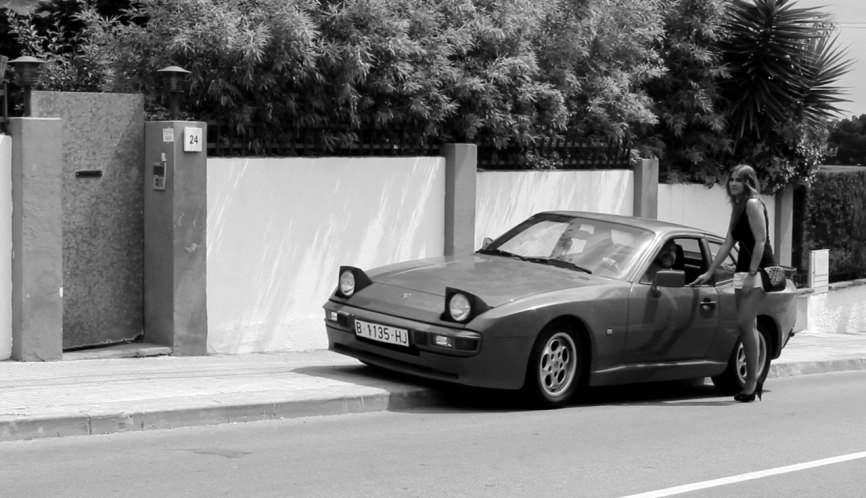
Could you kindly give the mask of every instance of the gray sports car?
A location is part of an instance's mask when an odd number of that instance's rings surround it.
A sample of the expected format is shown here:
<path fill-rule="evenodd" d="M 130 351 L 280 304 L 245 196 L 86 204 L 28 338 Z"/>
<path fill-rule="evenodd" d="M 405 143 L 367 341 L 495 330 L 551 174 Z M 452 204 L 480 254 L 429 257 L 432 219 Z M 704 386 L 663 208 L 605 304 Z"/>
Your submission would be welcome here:
<path fill-rule="evenodd" d="M 579 212 L 538 213 L 471 255 L 407 261 L 370 270 L 341 266 L 337 288 L 324 306 L 329 348 L 371 365 L 418 376 L 471 386 L 524 391 L 538 406 L 562 407 L 581 385 L 596 386 L 709 377 L 723 394 L 741 391 L 745 378 L 745 360 L 735 323 L 736 299 L 733 284 L 734 253 L 707 285 L 692 287 L 685 285 L 707 269 L 724 238 L 693 228 L 642 218 Z M 761 337 L 760 374 L 763 378 L 793 333 L 796 311 L 795 285 L 788 279 L 786 290 L 767 294 L 757 321 Z"/>

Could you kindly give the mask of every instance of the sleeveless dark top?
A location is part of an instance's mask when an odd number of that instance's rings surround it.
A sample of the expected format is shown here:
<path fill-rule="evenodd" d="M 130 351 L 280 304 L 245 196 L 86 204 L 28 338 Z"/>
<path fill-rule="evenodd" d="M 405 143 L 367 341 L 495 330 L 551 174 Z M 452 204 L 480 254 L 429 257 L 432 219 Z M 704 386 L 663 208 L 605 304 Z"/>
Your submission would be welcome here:
<path fill-rule="evenodd" d="M 748 272 L 755 240 L 749 221 L 749 218 L 744 208 L 732 230 L 732 235 L 735 241 L 739 243 L 739 254 L 736 267 L 736 272 Z M 762 268 L 776 265 L 769 237 L 769 226 L 766 208 L 762 203 L 764 214 L 766 231 L 767 235 L 759 267 Z"/>

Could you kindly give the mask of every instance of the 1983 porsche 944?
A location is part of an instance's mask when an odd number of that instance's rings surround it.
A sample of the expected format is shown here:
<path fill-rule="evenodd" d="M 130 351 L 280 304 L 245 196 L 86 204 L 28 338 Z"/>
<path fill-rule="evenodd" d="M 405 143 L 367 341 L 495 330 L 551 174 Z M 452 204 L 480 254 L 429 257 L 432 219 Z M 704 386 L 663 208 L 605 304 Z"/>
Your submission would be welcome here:
<path fill-rule="evenodd" d="M 558 407 L 566 403 L 580 386 L 603 386 L 654 381 L 710 377 L 720 392 L 728 394 L 740 391 L 745 382 L 745 359 L 736 326 L 736 299 L 732 281 L 736 249 L 708 283 L 694 288 L 687 285 L 708 268 L 724 239 L 701 230 L 648 219 L 582 212 L 546 212 L 536 214 L 473 254 L 408 261 L 370 270 L 341 266 L 337 288 L 324 306 L 329 348 L 370 365 L 432 379 L 485 388 L 522 390 L 540 407 Z M 786 290 L 766 294 L 758 319 L 761 348 L 759 372 L 762 377 L 792 335 L 797 312 L 795 285 L 788 279 Z M 675 248 L 675 260 L 670 268 L 654 271 L 653 260 L 665 246 Z"/>

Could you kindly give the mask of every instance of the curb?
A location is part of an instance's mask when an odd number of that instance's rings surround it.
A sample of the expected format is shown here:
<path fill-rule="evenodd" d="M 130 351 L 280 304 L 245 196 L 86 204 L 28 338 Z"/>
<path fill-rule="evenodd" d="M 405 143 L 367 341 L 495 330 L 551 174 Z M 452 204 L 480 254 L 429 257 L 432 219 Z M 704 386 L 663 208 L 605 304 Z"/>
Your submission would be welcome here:
<path fill-rule="evenodd" d="M 866 358 L 846 358 L 844 359 L 809 361 L 786 363 L 779 363 L 771 364 L 767 377 L 786 377 L 827 373 L 850 371 L 866 370 Z"/>
<path fill-rule="evenodd" d="M 34 418 L 6 421 L 0 421 L 0 442 L 41 438 L 91 435 L 165 429 L 257 421 L 336 415 L 391 410 L 395 411 L 434 406 L 441 403 L 444 397 L 438 392 L 422 388 L 410 388 L 404 391 L 364 395 L 239 405 L 210 406 L 93 415 L 85 413 L 69 416 Z"/>
<path fill-rule="evenodd" d="M 109 413 L 93 413 L 81 412 L 75 415 L 69 415 L 0 421 L 0 442 L 55 437 L 78 436 L 105 434 L 259 421 L 383 411 L 396 411 L 441 405 L 448 395 L 444 391 L 421 387 L 408 386 L 403 389 L 377 393 L 246 404 L 225 404 L 149 410 L 145 411 Z M 767 377 L 786 377 L 848 371 L 866 370 L 866 358 L 848 358 L 833 360 L 773 363 Z"/>

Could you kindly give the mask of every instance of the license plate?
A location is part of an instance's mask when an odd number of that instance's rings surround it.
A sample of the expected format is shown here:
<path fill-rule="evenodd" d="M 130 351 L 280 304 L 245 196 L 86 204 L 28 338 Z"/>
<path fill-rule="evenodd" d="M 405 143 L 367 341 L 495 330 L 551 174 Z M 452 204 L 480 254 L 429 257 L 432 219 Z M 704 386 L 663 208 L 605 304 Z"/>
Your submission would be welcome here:
<path fill-rule="evenodd" d="M 354 322 L 355 332 L 357 336 L 385 343 L 403 346 L 409 346 L 408 329 L 397 328 L 374 323 L 367 322 L 355 319 Z"/>

